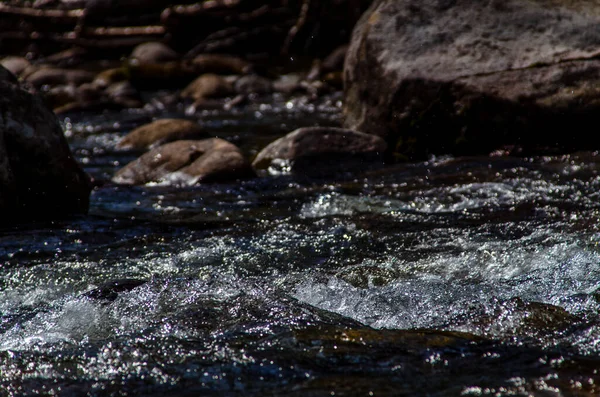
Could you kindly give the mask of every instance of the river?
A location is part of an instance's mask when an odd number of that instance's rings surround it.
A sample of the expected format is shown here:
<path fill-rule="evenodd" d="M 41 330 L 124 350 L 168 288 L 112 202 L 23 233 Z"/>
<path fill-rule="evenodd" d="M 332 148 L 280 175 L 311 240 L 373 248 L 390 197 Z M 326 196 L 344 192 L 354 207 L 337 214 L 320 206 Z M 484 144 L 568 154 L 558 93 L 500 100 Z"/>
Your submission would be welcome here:
<path fill-rule="evenodd" d="M 117 140 L 130 130 L 156 117 L 183 116 L 185 108 L 156 106 L 137 111 L 73 114 L 61 119 L 74 154 L 95 181 L 89 215 L 65 220 L 0 229 L 0 395 L 21 396 L 46 395 L 74 396 L 85 395 L 256 395 L 315 396 L 334 395 L 455 396 L 503 395 L 590 396 L 600 394 L 600 245 L 600 156 L 595 152 L 543 157 L 442 157 L 315 179 L 274 169 L 248 181 L 183 187 L 161 186 L 127 187 L 109 183 L 114 172 L 139 154 L 114 150 Z M 340 118 L 340 94 L 317 101 L 275 99 L 227 111 L 210 110 L 194 114 L 211 134 L 233 141 L 251 157 L 269 141 L 300 126 L 337 124 Z"/>

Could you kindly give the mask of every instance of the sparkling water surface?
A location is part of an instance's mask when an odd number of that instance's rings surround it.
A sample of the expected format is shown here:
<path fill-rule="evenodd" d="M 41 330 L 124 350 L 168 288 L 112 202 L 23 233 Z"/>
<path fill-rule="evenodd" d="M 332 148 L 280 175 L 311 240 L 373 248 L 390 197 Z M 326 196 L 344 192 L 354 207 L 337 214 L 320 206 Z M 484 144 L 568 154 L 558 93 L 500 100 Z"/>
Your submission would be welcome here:
<path fill-rule="evenodd" d="M 429 395 L 598 395 L 600 344 L 599 156 L 592 152 L 550 157 L 517 158 L 495 157 L 459 158 L 445 157 L 317 179 L 276 171 L 245 181 L 184 187 L 162 186 L 123 187 L 109 182 L 115 171 L 140 154 L 115 150 L 116 141 L 130 130 L 157 117 L 184 116 L 175 109 L 148 109 L 132 112 L 69 115 L 63 122 L 73 152 L 96 183 L 89 215 L 61 221 L 0 229 L 0 395 Z M 237 143 L 250 158 L 267 143 L 299 126 L 338 124 L 340 99 L 333 96 L 314 104 L 302 100 L 251 105 L 239 110 L 206 112 L 195 115 L 211 134 Z"/>

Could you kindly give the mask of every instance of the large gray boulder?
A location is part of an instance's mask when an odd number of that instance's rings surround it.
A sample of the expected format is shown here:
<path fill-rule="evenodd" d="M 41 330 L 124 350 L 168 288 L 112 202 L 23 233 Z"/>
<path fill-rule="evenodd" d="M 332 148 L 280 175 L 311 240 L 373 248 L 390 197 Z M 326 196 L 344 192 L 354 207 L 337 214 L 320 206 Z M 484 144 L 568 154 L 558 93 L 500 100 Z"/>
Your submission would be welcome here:
<path fill-rule="evenodd" d="M 355 27 L 345 63 L 345 122 L 348 127 L 376 134 L 386 139 L 395 156 L 413 158 L 445 153 L 466 154 L 486 153 L 503 147 L 528 151 L 566 150 L 600 147 L 600 135 L 594 131 L 600 120 L 600 4 L 592 0 L 560 1 L 505 0 L 501 1 L 442 0 L 376 0 Z"/>
<path fill-rule="evenodd" d="M 22 89 L 11 74 L 0 66 L 0 224 L 5 224 L 29 220 L 61 218 L 66 215 L 87 212 L 91 187 L 89 179 L 73 158 L 56 116 L 45 106 L 40 98 Z"/>

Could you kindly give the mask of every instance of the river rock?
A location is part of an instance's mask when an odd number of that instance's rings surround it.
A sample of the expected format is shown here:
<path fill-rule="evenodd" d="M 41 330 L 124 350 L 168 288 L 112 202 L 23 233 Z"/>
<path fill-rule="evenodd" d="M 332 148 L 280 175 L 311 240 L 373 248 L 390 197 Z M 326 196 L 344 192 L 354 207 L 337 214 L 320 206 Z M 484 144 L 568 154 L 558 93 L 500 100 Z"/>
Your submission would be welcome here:
<path fill-rule="evenodd" d="M 31 94 L 23 89 L 11 79 L 2 77 L 9 72 L 0 66 L 0 224 L 9 223 L 33 219 L 48 219 L 57 218 L 70 214 L 85 213 L 88 208 L 91 185 L 87 176 L 78 165 L 73 158 L 56 116 L 47 108 L 39 97 Z"/>
<path fill-rule="evenodd" d="M 148 42 L 139 45 L 133 49 L 130 58 L 140 63 L 158 63 L 177 60 L 179 56 L 176 52 L 165 44 L 160 42 Z"/>
<path fill-rule="evenodd" d="M 120 81 L 107 86 L 104 92 L 110 101 L 127 109 L 134 108 L 139 108 L 143 106 L 143 103 L 139 91 L 128 81 Z"/>
<path fill-rule="evenodd" d="M 201 54 L 192 59 L 192 63 L 197 73 L 200 74 L 211 73 L 228 75 L 229 74 L 245 74 L 250 73 L 253 69 L 252 63 L 240 58 L 232 56 L 219 54 Z"/>
<path fill-rule="evenodd" d="M 256 94 L 267 94 L 273 92 L 273 85 L 271 81 L 263 77 L 256 75 L 252 74 L 243 76 L 236 80 L 234 84 L 234 89 L 236 93 L 245 95 Z"/>
<path fill-rule="evenodd" d="M 43 95 L 46 102 L 53 110 L 69 104 L 76 103 L 86 103 L 99 100 L 102 96 L 102 92 L 94 86 L 88 83 L 85 83 L 78 87 L 71 85 L 61 85 L 51 88 Z"/>
<path fill-rule="evenodd" d="M 260 169 L 268 168 L 272 163 L 290 162 L 295 170 L 306 172 L 328 170 L 318 170 L 318 168 L 348 168 L 349 163 L 361 163 L 365 166 L 372 160 L 380 160 L 386 149 L 386 143 L 382 138 L 353 130 L 329 127 L 306 127 L 298 129 L 271 143 L 260 152 L 253 162 L 253 167 Z"/>
<path fill-rule="evenodd" d="M 92 83 L 96 86 L 100 88 L 105 88 L 113 84 L 129 80 L 129 75 L 126 68 L 121 67 L 119 68 L 113 68 L 105 70 L 97 74 Z"/>
<path fill-rule="evenodd" d="M 117 148 L 129 150 L 143 150 L 175 140 L 197 138 L 205 134 L 199 123 L 184 119 L 160 119 L 136 128 L 128 134 L 117 144 Z"/>
<path fill-rule="evenodd" d="M 244 178 L 252 175 L 252 169 L 240 150 L 234 145 L 217 137 L 203 140 L 181 140 L 165 144 L 154 149 L 128 164 L 116 173 L 112 181 L 119 184 L 139 185 L 151 182 L 182 185 L 191 185 L 198 182 L 221 181 Z"/>
<path fill-rule="evenodd" d="M 93 81 L 95 77 L 95 74 L 87 71 L 74 69 L 48 68 L 41 68 L 27 76 L 25 80 L 34 87 L 39 88 L 45 85 L 53 86 L 70 84 L 76 86 Z"/>
<path fill-rule="evenodd" d="M 225 77 L 214 74 L 203 74 L 190 83 L 187 87 L 182 90 L 181 97 L 186 98 L 190 98 L 200 103 L 203 100 L 213 98 L 224 97 L 233 93 L 234 93 L 233 84 Z"/>
<path fill-rule="evenodd" d="M 31 66 L 31 64 L 26 58 L 17 56 L 9 56 L 0 60 L 0 66 L 1 66 L 8 70 L 16 76 L 20 76 L 27 68 Z"/>
<path fill-rule="evenodd" d="M 444 1 L 376 0 L 355 27 L 345 63 L 345 123 L 348 127 L 366 131 L 385 138 L 400 157 L 423 157 L 429 154 L 454 153 L 458 154 L 487 153 L 502 146 L 513 146 L 528 150 L 557 148 L 562 151 L 584 146 L 588 149 L 600 146 L 600 136 L 589 128 L 598 124 L 600 112 L 598 89 L 600 78 L 600 3 L 588 1 L 550 2 L 519 0 L 477 2 L 462 0 Z"/>

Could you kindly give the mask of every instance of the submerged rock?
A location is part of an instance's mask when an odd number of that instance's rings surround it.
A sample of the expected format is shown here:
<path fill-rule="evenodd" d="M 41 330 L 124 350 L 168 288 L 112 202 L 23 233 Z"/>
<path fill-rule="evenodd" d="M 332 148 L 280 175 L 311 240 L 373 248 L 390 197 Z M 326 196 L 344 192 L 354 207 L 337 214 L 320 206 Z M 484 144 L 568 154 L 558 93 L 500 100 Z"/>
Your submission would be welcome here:
<path fill-rule="evenodd" d="M 56 116 L 45 106 L 40 98 L 25 91 L 11 80 L 3 77 L 3 72 L 9 74 L 6 70 L 0 67 L 0 224 L 31 219 L 55 219 L 67 215 L 87 212 L 91 187 L 89 179 L 73 158 Z"/>
<path fill-rule="evenodd" d="M 171 141 L 182 139 L 187 139 L 198 138 L 202 135 L 204 135 L 204 131 L 198 123 L 184 119 L 160 119 L 136 128 L 128 134 L 117 144 L 117 148 L 122 149 L 129 149 L 142 150 Z"/>
<path fill-rule="evenodd" d="M 94 300 L 107 303 L 111 302 L 117 299 L 119 294 L 128 292 L 146 283 L 146 280 L 132 279 L 121 279 L 104 283 L 93 289 L 81 295 L 84 297 Z"/>
<path fill-rule="evenodd" d="M 292 168 L 298 171 L 317 171 L 320 167 L 323 172 L 333 169 L 347 169 L 350 164 L 366 167 L 368 163 L 381 160 L 386 147 L 384 140 L 376 136 L 348 129 L 328 127 L 308 127 L 298 129 L 273 142 L 261 150 L 253 162 L 253 166 L 259 169 L 268 167 L 273 163 L 284 161 L 290 162 Z"/>
<path fill-rule="evenodd" d="M 445 153 L 467 154 L 484 153 L 509 145 L 528 150 L 544 150 L 555 148 L 563 151 L 581 147 L 592 148 L 600 145 L 600 137 L 588 128 L 599 122 L 600 104 L 597 87 L 600 83 L 600 31 L 596 28 L 600 22 L 600 4 L 593 2 L 537 2 L 518 0 L 483 2 L 451 1 L 377 0 L 365 14 L 355 28 L 345 63 L 345 114 L 347 126 L 384 137 L 398 156 L 412 158 Z"/>
<path fill-rule="evenodd" d="M 216 138 L 201 140 L 181 140 L 165 144 L 154 149 L 128 164 L 116 173 L 112 181 L 119 184 L 130 184 L 137 185 L 151 182 L 173 184 L 191 185 L 198 182 L 217 181 L 223 181 L 248 177 L 252 175 L 252 169 L 240 150 L 234 145 L 224 140 Z"/>

